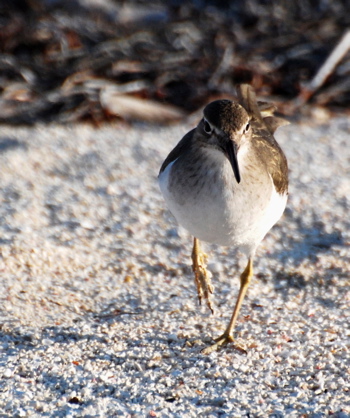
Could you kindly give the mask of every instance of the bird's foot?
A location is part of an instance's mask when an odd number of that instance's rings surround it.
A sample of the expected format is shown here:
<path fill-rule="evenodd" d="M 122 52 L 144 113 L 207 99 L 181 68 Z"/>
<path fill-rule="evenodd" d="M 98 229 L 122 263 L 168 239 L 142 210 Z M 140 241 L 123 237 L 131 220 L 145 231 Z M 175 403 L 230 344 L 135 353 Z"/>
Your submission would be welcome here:
<path fill-rule="evenodd" d="M 201 352 L 206 355 L 211 354 L 211 353 L 216 351 L 223 346 L 228 344 L 234 342 L 234 337 L 226 332 L 224 334 L 216 339 L 214 344 L 208 347 L 204 348 Z M 235 344 L 233 348 L 244 354 L 247 354 L 246 350 L 239 346 Z"/>
<path fill-rule="evenodd" d="M 195 277 L 195 279 L 199 301 L 200 305 L 201 304 L 203 297 L 206 301 L 207 305 L 213 314 L 214 311 L 211 299 L 211 295 L 214 289 L 211 282 L 211 276 L 210 272 L 206 268 L 206 263 L 207 255 L 201 252 L 193 261 L 193 266 L 192 266 Z"/>

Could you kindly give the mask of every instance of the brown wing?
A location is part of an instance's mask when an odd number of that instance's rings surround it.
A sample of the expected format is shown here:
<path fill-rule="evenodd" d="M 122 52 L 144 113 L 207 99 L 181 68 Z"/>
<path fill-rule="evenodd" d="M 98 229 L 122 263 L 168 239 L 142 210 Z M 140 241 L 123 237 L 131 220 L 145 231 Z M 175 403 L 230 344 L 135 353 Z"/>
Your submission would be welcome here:
<path fill-rule="evenodd" d="M 161 174 L 169 164 L 177 159 L 181 153 L 182 153 L 191 146 L 194 133 L 195 129 L 193 129 L 186 134 L 169 154 L 163 163 L 160 169 L 159 174 Z"/>
<path fill-rule="evenodd" d="M 278 126 L 282 126 L 282 119 L 271 115 L 273 114 L 273 107 L 267 107 L 260 112 L 255 93 L 250 85 L 245 84 L 238 86 L 237 90 L 240 103 L 247 111 L 251 115 L 252 134 L 257 146 L 257 156 L 266 166 L 267 171 L 272 177 L 276 190 L 281 194 L 287 192 L 288 188 L 288 167 L 286 158 L 282 150 L 274 138 L 273 134 Z M 264 111 L 266 116 L 264 118 Z"/>

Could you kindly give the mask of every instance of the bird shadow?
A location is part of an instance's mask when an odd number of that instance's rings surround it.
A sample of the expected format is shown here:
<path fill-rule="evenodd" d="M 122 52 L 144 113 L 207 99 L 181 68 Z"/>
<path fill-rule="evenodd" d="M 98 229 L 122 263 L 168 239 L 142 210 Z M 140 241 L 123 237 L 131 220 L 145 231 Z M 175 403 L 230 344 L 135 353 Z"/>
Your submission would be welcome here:
<path fill-rule="evenodd" d="M 322 276 L 315 267 L 311 277 L 306 277 L 300 272 L 298 272 L 298 267 L 307 261 L 310 265 L 311 271 L 323 255 L 334 252 L 334 247 L 342 247 L 347 245 L 340 230 L 335 229 L 329 233 L 326 229 L 326 225 L 315 216 L 311 223 L 306 225 L 301 217 L 292 217 L 292 214 L 287 211 L 287 216 L 291 217 L 288 221 L 295 222 L 298 232 L 295 236 L 292 235 L 288 237 L 288 245 L 280 251 L 271 253 L 268 257 L 280 259 L 285 268 L 274 275 L 274 287 L 275 291 L 282 294 L 285 300 L 289 299 L 290 294 L 298 290 L 305 290 L 307 293 L 311 291 L 315 293 L 315 289 L 328 288 L 332 286 L 333 282 L 332 278 L 336 275 L 341 280 L 346 278 L 348 272 L 342 270 L 342 268 L 333 266 L 324 266 Z M 334 302 L 331 298 L 319 297 L 314 294 L 315 299 L 325 306 L 334 306 Z"/>
<path fill-rule="evenodd" d="M 341 246 L 345 245 L 341 230 L 335 229 L 331 232 L 327 232 L 325 223 L 319 220 L 315 214 L 310 224 L 305 224 L 302 217 L 294 217 L 291 210 L 286 210 L 286 215 L 288 219 L 288 222 L 295 224 L 295 228 L 292 229 L 298 231 L 296 235 L 288 235 L 288 243 L 281 251 L 272 253 L 272 256 L 280 258 L 285 263 L 289 262 L 295 265 L 299 264 L 305 260 L 316 261 L 320 254 L 326 253 L 331 250 L 333 246 Z"/>
<path fill-rule="evenodd" d="M 0 139 L 0 153 L 5 153 L 5 152 L 19 148 L 25 150 L 27 149 L 27 145 L 23 142 L 22 142 L 15 138 L 7 137 L 3 137 L 1 138 Z"/>
<path fill-rule="evenodd" d="M 121 310 L 115 310 L 107 315 L 105 311 L 97 312 L 84 319 L 90 322 L 90 331 L 82 333 L 80 326 L 49 326 L 34 330 L 30 330 L 20 327 L 0 327 L 0 340 L 6 348 L 5 357 L 21 357 L 23 352 L 31 352 L 30 358 L 41 358 L 54 347 L 56 354 L 52 359 L 52 364 L 47 366 L 42 362 L 24 362 L 17 364 L 11 378 L 5 379 L 9 385 L 12 379 L 39 384 L 48 395 L 61 401 L 56 407 L 56 414 L 66 414 L 74 404 L 75 408 L 93 406 L 95 402 L 93 397 L 86 395 L 86 381 L 92 393 L 98 393 L 99 398 L 107 400 L 116 396 L 122 401 L 130 402 L 130 393 L 121 389 L 119 382 L 121 373 L 126 374 L 128 378 L 141 381 L 139 392 L 133 394 L 133 403 L 143 403 L 149 392 L 147 388 L 158 384 L 165 377 L 157 370 L 167 368 L 173 374 L 175 383 L 168 387 L 162 383 L 159 387 L 158 396 L 170 403 L 177 401 L 177 383 L 181 382 L 181 370 L 177 365 L 182 363 L 195 364 L 204 345 L 189 337 L 176 338 L 166 330 L 150 327 L 145 334 L 137 336 L 116 331 L 113 336 L 106 332 L 106 338 L 97 328 L 103 326 L 105 330 L 118 329 L 118 322 L 123 321 L 128 312 Z M 142 318 L 147 317 L 148 322 L 152 324 L 152 313 L 145 308 L 136 312 Z M 206 369 L 205 363 L 211 364 L 210 358 L 203 356 L 202 367 Z M 114 341 L 123 342 L 118 348 L 110 349 Z M 214 398 L 205 400 L 208 404 L 218 404 L 218 400 Z M 72 349 L 74 344 L 83 347 L 82 351 Z M 197 395 L 191 400 L 196 403 L 201 401 Z M 77 380 L 77 374 L 85 377 Z M 154 373 L 144 373 L 153 369 Z M 93 363 L 96 367 L 88 366 Z"/>

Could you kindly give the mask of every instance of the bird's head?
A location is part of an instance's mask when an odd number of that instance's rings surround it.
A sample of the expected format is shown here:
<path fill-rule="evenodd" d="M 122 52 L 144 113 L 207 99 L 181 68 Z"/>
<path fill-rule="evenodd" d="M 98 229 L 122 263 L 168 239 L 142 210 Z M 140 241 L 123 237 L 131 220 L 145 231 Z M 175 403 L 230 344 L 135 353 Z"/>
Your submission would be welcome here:
<path fill-rule="evenodd" d="M 242 144 L 251 139 L 250 117 L 244 107 L 237 103 L 229 100 L 218 100 L 212 102 L 205 107 L 203 119 L 200 122 L 197 129 L 200 131 L 202 140 L 208 144 L 222 151 L 228 158 L 232 167 L 237 182 L 239 183 L 241 179 L 237 155 L 238 151 Z"/>

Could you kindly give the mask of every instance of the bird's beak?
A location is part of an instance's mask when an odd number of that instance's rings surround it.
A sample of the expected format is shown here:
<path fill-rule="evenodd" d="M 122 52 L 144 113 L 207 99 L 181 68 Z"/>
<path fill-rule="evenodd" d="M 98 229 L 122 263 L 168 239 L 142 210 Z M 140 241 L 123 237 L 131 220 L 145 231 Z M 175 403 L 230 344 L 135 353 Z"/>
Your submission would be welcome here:
<path fill-rule="evenodd" d="M 234 175 L 238 184 L 241 180 L 237 157 L 237 153 L 238 149 L 237 144 L 233 140 L 229 139 L 226 146 L 226 152 L 229 160 L 233 169 Z"/>

